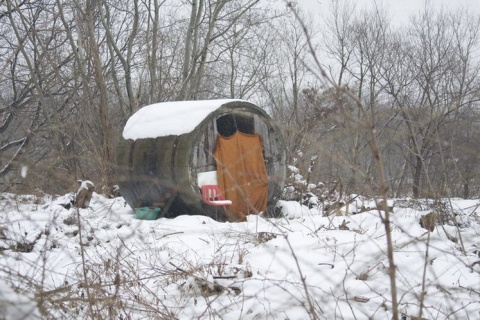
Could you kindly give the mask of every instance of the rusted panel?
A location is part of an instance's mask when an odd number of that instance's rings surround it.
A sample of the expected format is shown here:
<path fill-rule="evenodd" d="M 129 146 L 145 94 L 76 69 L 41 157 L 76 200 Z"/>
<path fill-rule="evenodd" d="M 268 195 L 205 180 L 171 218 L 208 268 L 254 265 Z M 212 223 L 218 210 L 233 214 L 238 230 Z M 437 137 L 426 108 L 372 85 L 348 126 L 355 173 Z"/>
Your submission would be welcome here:
<path fill-rule="evenodd" d="M 192 165 L 192 168 L 198 172 L 203 172 L 208 171 L 215 170 L 215 161 L 213 157 L 212 151 L 215 143 L 216 136 L 215 121 L 211 119 L 204 128 L 200 128 L 197 135 L 197 141 L 194 146 Z"/>

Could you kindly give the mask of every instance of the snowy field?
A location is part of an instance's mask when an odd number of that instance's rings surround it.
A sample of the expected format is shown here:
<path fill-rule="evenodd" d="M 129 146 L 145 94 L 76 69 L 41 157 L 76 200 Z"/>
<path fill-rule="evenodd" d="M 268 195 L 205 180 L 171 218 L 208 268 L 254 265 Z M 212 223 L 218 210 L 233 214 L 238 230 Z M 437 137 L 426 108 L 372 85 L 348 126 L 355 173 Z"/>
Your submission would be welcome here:
<path fill-rule="evenodd" d="M 340 216 L 347 208 L 338 209 L 337 215 L 323 217 L 319 208 L 308 209 L 295 202 L 279 201 L 284 217 L 267 219 L 259 216 L 249 216 L 248 221 L 240 223 L 220 223 L 203 216 L 180 216 L 176 218 L 145 221 L 135 219 L 133 211 L 122 198 L 108 199 L 95 193 L 88 209 L 64 208 L 72 195 L 39 197 L 0 194 L 0 319 L 17 319 L 290 319 L 391 319 L 391 299 L 385 233 L 378 211 L 373 209 L 356 214 Z M 392 216 L 392 233 L 397 274 L 396 282 L 401 319 L 417 319 L 422 305 L 421 319 L 480 319 L 480 200 L 450 199 L 435 207 L 427 201 L 396 200 Z M 441 213 L 444 223 L 430 232 L 420 226 L 419 218 L 431 212 Z M 349 213 L 358 211 L 355 207 L 365 207 L 367 202 L 359 203 L 360 198 L 348 208 Z"/>

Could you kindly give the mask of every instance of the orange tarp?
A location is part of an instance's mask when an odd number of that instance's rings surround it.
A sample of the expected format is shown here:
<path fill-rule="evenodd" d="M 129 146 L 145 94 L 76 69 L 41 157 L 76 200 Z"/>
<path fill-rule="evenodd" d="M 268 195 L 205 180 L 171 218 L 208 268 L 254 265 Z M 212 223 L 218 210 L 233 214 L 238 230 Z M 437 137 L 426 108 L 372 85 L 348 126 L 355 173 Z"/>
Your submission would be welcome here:
<path fill-rule="evenodd" d="M 268 177 L 263 156 L 261 136 L 256 134 L 247 134 L 238 132 L 229 137 L 217 136 L 216 145 L 213 153 L 217 163 L 217 174 L 219 187 L 224 195 L 225 199 L 232 200 L 233 204 L 225 208 L 232 220 L 241 221 L 245 220 L 246 214 L 251 214 L 258 213 L 265 210 L 267 206 L 268 194 Z"/>

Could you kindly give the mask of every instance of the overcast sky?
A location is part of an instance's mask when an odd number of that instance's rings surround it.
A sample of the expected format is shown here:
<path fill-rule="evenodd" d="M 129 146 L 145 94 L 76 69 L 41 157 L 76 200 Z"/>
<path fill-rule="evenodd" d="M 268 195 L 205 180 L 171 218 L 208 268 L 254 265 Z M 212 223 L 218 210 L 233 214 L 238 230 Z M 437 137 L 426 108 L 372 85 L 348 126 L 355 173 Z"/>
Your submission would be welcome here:
<path fill-rule="evenodd" d="M 462 7 L 468 8 L 469 12 L 475 12 L 480 14 L 480 0 L 409 0 L 337 0 L 340 1 L 347 1 L 354 3 L 358 6 L 374 6 L 376 3 L 384 6 L 389 9 L 389 11 L 392 16 L 392 22 L 397 25 L 400 25 L 407 22 L 409 17 L 423 10 L 426 2 L 430 5 L 450 11 L 450 10 L 454 11 Z M 316 15 L 317 11 L 320 14 L 328 12 L 329 4 L 334 0 L 296 0 L 297 4 L 306 12 Z"/>

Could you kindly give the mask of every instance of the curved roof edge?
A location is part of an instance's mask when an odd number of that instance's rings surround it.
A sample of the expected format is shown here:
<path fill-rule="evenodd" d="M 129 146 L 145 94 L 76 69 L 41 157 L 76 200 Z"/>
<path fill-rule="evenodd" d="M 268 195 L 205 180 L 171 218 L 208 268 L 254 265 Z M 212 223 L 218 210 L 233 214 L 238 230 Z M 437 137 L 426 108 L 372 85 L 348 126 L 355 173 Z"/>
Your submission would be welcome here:
<path fill-rule="evenodd" d="M 222 106 L 231 102 L 246 102 L 252 104 L 248 101 L 240 99 L 218 99 L 216 100 L 175 101 L 169 102 L 163 102 L 145 106 L 140 109 L 129 118 L 125 126 L 122 134 L 124 139 L 130 139 L 134 140 L 146 138 L 156 138 L 171 135 L 180 135 L 192 132 L 197 126 L 213 112 Z"/>

